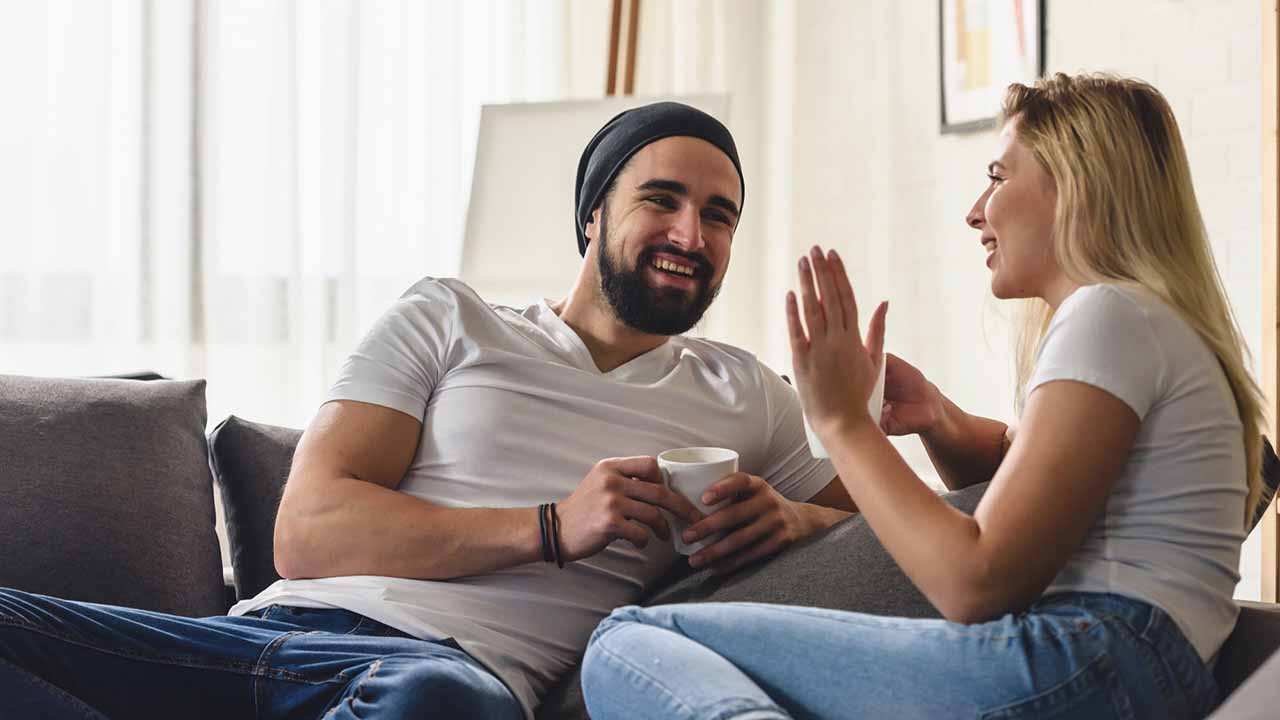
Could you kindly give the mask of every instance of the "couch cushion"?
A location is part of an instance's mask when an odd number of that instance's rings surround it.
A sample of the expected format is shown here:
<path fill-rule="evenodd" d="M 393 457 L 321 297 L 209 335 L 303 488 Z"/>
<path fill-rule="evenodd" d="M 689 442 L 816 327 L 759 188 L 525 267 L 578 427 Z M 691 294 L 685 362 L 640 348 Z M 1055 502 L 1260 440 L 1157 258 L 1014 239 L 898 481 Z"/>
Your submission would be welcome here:
<path fill-rule="evenodd" d="M 1280 650 L 1280 604 L 1243 601 L 1237 601 L 1240 607 L 1240 615 L 1232 632 L 1219 652 L 1214 672 L 1223 698 L 1227 697 L 1263 664 L 1266 659 Z"/>
<path fill-rule="evenodd" d="M 0 586 L 62 597 L 196 616 L 221 614 L 225 608 L 220 556 L 215 532 L 212 487 L 205 448 L 205 381 L 140 381 L 99 379 L 64 379 L 0 376 L 0 507 L 0 540 L 6 559 L 0 566 Z"/>
<path fill-rule="evenodd" d="M 1251 677 L 1230 695 L 1222 705 L 1210 716 L 1210 720 L 1274 720 L 1280 710 L 1280 652 L 1275 652 Z"/>
<path fill-rule="evenodd" d="M 939 613 L 913 584 L 884 549 L 861 515 L 855 515 L 764 563 L 745 568 L 726 577 L 715 577 L 708 569 L 689 574 L 685 563 L 680 563 L 675 572 L 643 605 L 653 605 L 688 602 L 726 602 L 743 601 L 812 606 L 887 616 L 910 617 L 941 617 Z M 580 667 L 573 668 L 546 697 L 537 714 L 538 718 L 587 718 L 580 685 Z M 971 515 L 988 484 L 984 483 L 942 496 L 952 504 Z"/>
<path fill-rule="evenodd" d="M 278 579 L 273 560 L 273 542 L 275 517 L 296 446 L 302 434 L 301 430 L 252 422 L 231 415 L 210 434 L 212 465 L 223 503 L 237 596 L 242 599 L 253 596 Z"/>

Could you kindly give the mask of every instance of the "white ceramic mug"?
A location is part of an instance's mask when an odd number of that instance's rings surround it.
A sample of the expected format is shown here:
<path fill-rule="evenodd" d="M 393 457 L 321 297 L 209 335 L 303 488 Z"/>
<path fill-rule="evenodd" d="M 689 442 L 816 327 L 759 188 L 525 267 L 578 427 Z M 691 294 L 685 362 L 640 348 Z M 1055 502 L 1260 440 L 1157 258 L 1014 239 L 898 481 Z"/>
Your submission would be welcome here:
<path fill-rule="evenodd" d="M 668 450 L 658 455 L 657 459 L 664 485 L 685 497 L 707 516 L 725 504 L 727 499 L 709 506 L 701 502 L 702 494 L 717 482 L 737 471 L 739 455 L 733 450 L 711 447 L 691 447 Z M 674 546 L 677 552 L 688 556 L 721 539 L 723 533 L 714 534 L 692 544 L 684 543 L 681 536 L 688 525 L 663 509 L 664 515 L 671 529 Z"/>
<path fill-rule="evenodd" d="M 877 381 L 868 403 L 868 411 L 878 426 L 882 411 L 887 360 L 882 361 Z M 830 456 L 805 417 L 805 430 L 812 456 L 816 458 L 826 458 Z"/>

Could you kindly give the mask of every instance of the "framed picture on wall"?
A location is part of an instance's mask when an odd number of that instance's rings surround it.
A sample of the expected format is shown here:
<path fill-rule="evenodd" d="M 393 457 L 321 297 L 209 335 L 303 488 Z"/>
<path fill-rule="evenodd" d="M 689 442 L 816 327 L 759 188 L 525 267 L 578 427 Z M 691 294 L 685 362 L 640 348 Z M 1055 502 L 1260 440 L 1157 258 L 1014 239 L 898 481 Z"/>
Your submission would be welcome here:
<path fill-rule="evenodd" d="M 1044 73 L 1044 0 L 939 0 L 940 40 L 941 130 L 943 134 L 993 128 L 1005 87 L 1012 82 L 1031 83 Z"/>

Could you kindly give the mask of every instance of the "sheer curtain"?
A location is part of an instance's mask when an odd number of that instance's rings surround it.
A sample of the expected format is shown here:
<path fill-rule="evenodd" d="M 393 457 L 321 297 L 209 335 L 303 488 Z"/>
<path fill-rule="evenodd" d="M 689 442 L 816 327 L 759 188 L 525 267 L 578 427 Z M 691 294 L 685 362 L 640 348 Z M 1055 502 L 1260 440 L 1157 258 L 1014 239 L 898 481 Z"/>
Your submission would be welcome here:
<path fill-rule="evenodd" d="M 601 93 L 608 17 L 606 4 L 564 0 L 476 0 L 426 3 L 409 0 L 115 0 L 101 2 L 53 1 L 0 4 L 0 78 L 10 91 L 0 130 L 0 373 L 92 376 L 147 368 L 179 378 L 207 377 L 211 424 L 230 414 L 297 427 L 306 423 L 342 359 L 377 315 L 416 278 L 456 273 L 479 108 L 482 103 L 588 97 Z"/>

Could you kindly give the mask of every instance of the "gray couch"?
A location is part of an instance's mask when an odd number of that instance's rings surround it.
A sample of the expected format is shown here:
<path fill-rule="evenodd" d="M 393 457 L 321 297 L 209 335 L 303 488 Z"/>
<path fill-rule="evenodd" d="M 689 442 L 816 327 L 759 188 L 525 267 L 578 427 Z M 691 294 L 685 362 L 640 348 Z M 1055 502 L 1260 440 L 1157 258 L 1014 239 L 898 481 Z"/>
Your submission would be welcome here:
<path fill-rule="evenodd" d="M 6 548 L 0 568 L 0 585 L 76 599 L 141 607 L 193 616 L 221 614 L 235 598 L 251 596 L 276 579 L 272 558 L 272 524 L 292 455 L 302 431 L 227 418 L 205 437 L 204 381 L 157 381 L 46 379 L 0 376 L 0 533 Z M 938 613 L 889 558 L 861 518 L 855 516 L 768 562 L 721 579 L 680 565 L 643 603 L 744 600 L 809 605 L 906 617 L 936 617 Z M 1213 717 L 1280 717 L 1280 658 L 1260 668 L 1280 647 L 1280 605 L 1244 603 L 1237 627 L 1220 654 L 1216 670 L 1226 703 Z M 538 718 L 585 718 L 576 669 L 567 674 L 546 698 Z M 232 586 L 224 585 L 214 528 L 213 492 L 222 494 L 234 573 Z M 953 504 L 971 513 L 984 489 L 980 486 L 947 495 Z"/>

